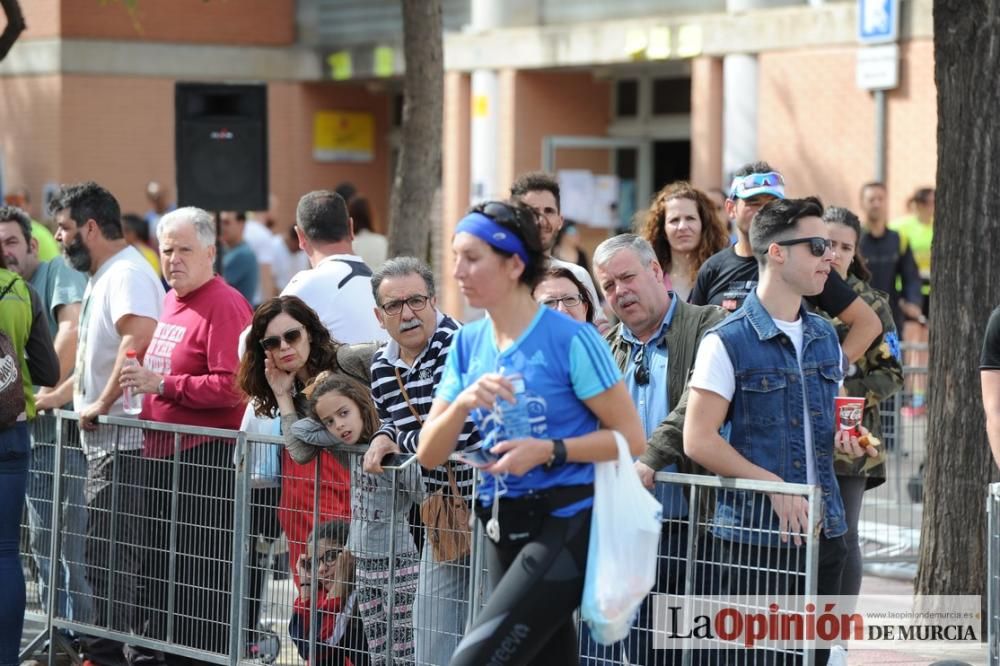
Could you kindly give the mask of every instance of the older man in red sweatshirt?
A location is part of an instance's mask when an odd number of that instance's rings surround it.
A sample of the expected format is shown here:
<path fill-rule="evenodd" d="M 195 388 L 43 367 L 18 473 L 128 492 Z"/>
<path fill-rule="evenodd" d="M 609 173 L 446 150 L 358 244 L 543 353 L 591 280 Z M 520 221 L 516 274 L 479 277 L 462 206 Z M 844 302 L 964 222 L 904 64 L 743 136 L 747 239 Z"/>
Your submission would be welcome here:
<path fill-rule="evenodd" d="M 157 229 L 163 276 L 173 289 L 166 295 L 160 319 L 145 356 L 144 367 L 122 370 L 121 385 L 144 395 L 141 418 L 166 423 L 238 430 L 246 402 L 234 382 L 239 334 L 251 322 L 252 310 L 244 297 L 213 272 L 216 232 L 213 217 L 204 210 L 187 206 L 162 216 Z M 170 523 L 178 524 L 174 643 L 221 654 L 228 651 L 234 481 L 233 440 L 207 436 L 184 435 L 176 445 L 173 433 L 148 431 L 145 436 L 144 455 L 158 460 L 148 496 L 150 545 L 148 552 L 145 609 L 148 614 L 145 633 L 152 638 L 165 639 Z M 171 515 L 175 482 L 177 490 L 176 515 Z"/>

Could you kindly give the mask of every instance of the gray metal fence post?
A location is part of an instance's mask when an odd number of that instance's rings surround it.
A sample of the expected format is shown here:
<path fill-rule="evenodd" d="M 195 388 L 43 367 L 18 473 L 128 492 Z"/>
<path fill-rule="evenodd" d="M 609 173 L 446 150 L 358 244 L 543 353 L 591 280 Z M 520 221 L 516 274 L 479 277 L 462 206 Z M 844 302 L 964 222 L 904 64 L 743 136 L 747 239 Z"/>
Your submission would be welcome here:
<path fill-rule="evenodd" d="M 181 444 L 181 434 L 175 432 L 174 437 L 171 467 L 170 516 L 169 520 L 167 600 L 166 633 L 165 641 L 174 642 L 174 625 L 176 605 L 178 536 L 179 526 L 180 482 L 181 468 L 180 464 Z"/>
<path fill-rule="evenodd" d="M 49 666 L 55 666 L 56 655 L 53 626 L 53 621 L 58 610 L 58 589 L 62 572 L 60 564 L 61 553 L 62 491 L 63 454 L 62 437 L 62 417 L 58 416 L 56 424 L 56 437 L 53 468 L 51 517 L 50 522 L 51 528 L 49 550 L 49 582 L 46 615 L 46 632 L 49 638 L 48 662 Z"/>
<path fill-rule="evenodd" d="M 231 629 L 229 646 L 230 650 L 230 665 L 236 666 L 242 658 L 242 630 L 245 608 L 246 586 L 244 580 L 244 574 L 248 559 L 247 552 L 249 541 L 246 536 L 246 514 L 248 510 L 248 481 L 249 475 L 246 464 L 247 454 L 247 434 L 241 431 L 236 436 L 236 463 L 234 484 L 233 529 L 233 559 L 231 577 Z"/>

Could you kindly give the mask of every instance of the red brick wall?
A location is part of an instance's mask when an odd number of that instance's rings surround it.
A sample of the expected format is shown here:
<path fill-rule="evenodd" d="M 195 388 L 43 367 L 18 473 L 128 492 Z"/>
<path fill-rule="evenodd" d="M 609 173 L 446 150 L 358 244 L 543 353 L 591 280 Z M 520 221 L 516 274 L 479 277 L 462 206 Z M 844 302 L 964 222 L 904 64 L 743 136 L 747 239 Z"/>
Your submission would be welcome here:
<path fill-rule="evenodd" d="M 34 216 L 40 219 L 42 215 L 41 205 L 42 189 L 46 182 L 57 182 L 60 176 L 61 136 L 60 106 L 62 81 L 59 76 L 33 76 L 29 77 L 0 77 L 0 149 L 4 158 L 6 187 L 26 187 L 30 188 Z"/>
<path fill-rule="evenodd" d="M 934 68 L 933 41 L 928 39 L 908 43 L 901 48 L 900 86 L 888 95 L 887 130 L 887 152 L 888 156 L 887 183 L 891 217 L 906 214 L 905 202 L 918 187 L 934 186 L 936 174 L 936 134 L 937 130 L 936 91 L 933 75 Z"/>
<path fill-rule="evenodd" d="M 132 12 L 120 1 L 80 0 L 60 0 L 62 36 L 66 38 L 85 38 L 200 43 L 258 45 L 290 45 L 296 40 L 295 0 L 144 0 L 140 0 Z M 27 4 L 51 4 L 54 0 L 30 0 Z"/>
<path fill-rule="evenodd" d="M 761 54 L 759 61 L 758 155 L 783 171 L 791 196 L 818 194 L 825 202 L 857 209 L 859 186 L 875 177 L 875 107 L 872 94 L 858 89 L 855 83 L 855 47 L 840 47 Z M 900 87 L 887 95 L 886 175 L 890 193 L 890 215 L 903 213 L 902 201 L 919 185 L 933 184 L 936 165 L 936 96 L 933 75 L 933 49 L 930 39 L 902 46 Z"/>
<path fill-rule="evenodd" d="M 63 109 L 55 114 L 53 138 L 45 139 L 39 121 L 21 126 L 0 120 L 0 131 L 11 134 L 12 145 L 50 147 L 50 159 L 39 149 L 38 168 L 24 176 L 34 188 L 47 180 L 67 183 L 91 178 L 107 186 L 119 199 L 124 211 L 146 211 L 145 184 L 154 179 L 167 185 L 175 197 L 173 80 L 119 77 L 63 76 L 61 98 L 56 93 L 54 104 L 39 104 L 39 109 Z M 388 97 L 353 85 L 273 83 L 269 85 L 269 158 L 271 191 L 279 197 L 278 222 L 284 229 L 294 223 L 294 212 L 300 195 L 313 189 L 332 188 L 344 180 L 352 180 L 372 201 L 380 228 L 385 224 L 389 190 Z M 376 139 L 374 160 L 367 164 L 319 163 L 312 159 L 313 115 L 320 110 L 369 111 L 375 115 Z M 13 185 L 24 170 L 22 156 L 8 152 L 9 180 Z M 17 111 L 6 94 L 0 104 L 0 113 Z M 40 81 L 45 79 L 0 79 L 5 90 L 18 81 Z"/>
<path fill-rule="evenodd" d="M 500 172 L 501 187 L 507 187 L 518 174 L 542 167 L 542 137 L 553 134 L 566 135 L 606 136 L 611 119 L 610 97 L 612 88 L 609 82 L 595 80 L 590 72 L 547 72 L 523 71 L 513 75 L 513 97 L 500 100 L 507 112 L 513 115 L 510 173 Z M 558 167 L 587 167 L 601 171 L 609 169 L 608 151 L 572 156 L 569 151 L 560 151 Z"/>
<path fill-rule="evenodd" d="M 58 36 L 61 28 L 61 0 L 30 0 L 19 2 L 27 26 L 26 30 L 18 39 L 25 39 L 42 38 Z M 97 7 L 97 0 L 93 4 Z"/>

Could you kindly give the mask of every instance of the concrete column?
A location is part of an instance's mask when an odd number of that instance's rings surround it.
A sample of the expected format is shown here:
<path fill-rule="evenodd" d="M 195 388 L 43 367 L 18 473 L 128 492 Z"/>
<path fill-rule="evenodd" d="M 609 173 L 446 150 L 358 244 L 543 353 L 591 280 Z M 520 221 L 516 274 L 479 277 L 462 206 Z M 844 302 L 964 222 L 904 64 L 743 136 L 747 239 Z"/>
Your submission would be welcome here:
<path fill-rule="evenodd" d="M 498 73 L 492 70 L 477 70 L 472 73 L 471 82 L 471 131 L 470 154 L 471 178 L 470 198 L 472 203 L 498 197 L 497 160 L 496 139 L 498 135 L 499 118 L 498 109 L 500 99 Z"/>
<path fill-rule="evenodd" d="M 724 137 L 723 170 L 726 177 L 745 163 L 761 158 L 757 152 L 758 67 L 756 54 L 734 54 L 725 56 L 723 61 L 724 93 L 723 131 Z M 727 0 L 726 6 L 729 13 L 739 13 L 787 4 L 784 0 Z"/>
<path fill-rule="evenodd" d="M 732 54 L 724 57 L 723 62 L 724 93 L 723 128 L 723 172 L 727 176 L 744 164 L 758 159 L 757 146 L 758 73 L 756 55 Z"/>
<path fill-rule="evenodd" d="M 719 57 L 699 56 L 692 61 L 691 76 L 692 97 L 691 122 L 691 182 L 702 189 L 722 186 L 724 190 L 728 185 L 724 178 L 722 163 L 723 145 L 723 61 Z"/>
<path fill-rule="evenodd" d="M 451 243 L 455 225 L 469 207 L 470 193 L 470 168 L 471 90 L 470 77 L 463 72 L 450 71 L 445 73 L 444 84 L 444 96 L 442 184 L 442 224 L 438 257 L 435 257 L 435 273 L 438 278 L 438 291 L 439 305 L 443 311 L 457 316 L 463 313 L 464 302 L 455 282 L 451 277 L 453 266 Z"/>

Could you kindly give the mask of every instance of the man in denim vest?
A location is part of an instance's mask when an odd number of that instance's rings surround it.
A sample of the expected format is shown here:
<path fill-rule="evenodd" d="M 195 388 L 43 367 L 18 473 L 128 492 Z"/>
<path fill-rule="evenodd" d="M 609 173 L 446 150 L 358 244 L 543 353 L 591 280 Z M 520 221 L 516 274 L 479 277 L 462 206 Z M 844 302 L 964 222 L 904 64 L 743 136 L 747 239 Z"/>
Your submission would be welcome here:
<path fill-rule="evenodd" d="M 833 468 L 834 446 L 856 457 L 865 453 L 854 435 L 838 432 L 835 441 L 834 400 L 843 378 L 843 355 L 832 325 L 804 309 L 801 298 L 821 292 L 835 257 L 822 219 L 823 207 L 816 198 L 775 200 L 759 210 L 750 227 L 750 241 L 760 269 L 760 282 L 747 297 L 742 308 L 707 333 L 697 353 L 684 432 L 685 451 L 693 459 L 720 476 L 766 481 L 817 484 L 821 490 L 822 518 L 817 577 L 817 594 L 836 594 L 844 558 L 845 514 Z M 810 529 L 808 500 L 801 496 L 722 491 L 718 497 L 713 529 L 716 563 L 720 564 L 722 594 L 801 594 L 806 558 L 799 548 Z M 732 427 L 728 442 L 719 435 L 719 429 L 727 423 Z M 815 664 L 826 664 L 828 652 L 819 650 Z"/>

